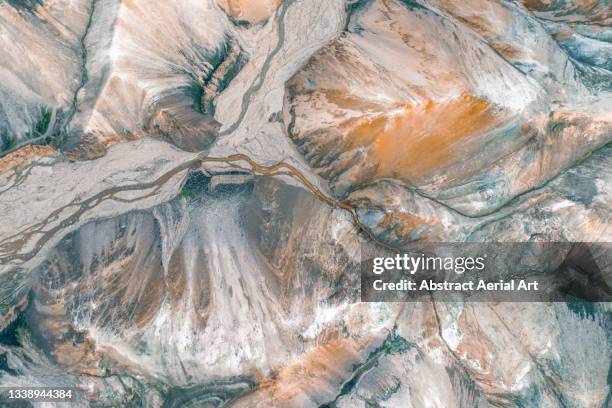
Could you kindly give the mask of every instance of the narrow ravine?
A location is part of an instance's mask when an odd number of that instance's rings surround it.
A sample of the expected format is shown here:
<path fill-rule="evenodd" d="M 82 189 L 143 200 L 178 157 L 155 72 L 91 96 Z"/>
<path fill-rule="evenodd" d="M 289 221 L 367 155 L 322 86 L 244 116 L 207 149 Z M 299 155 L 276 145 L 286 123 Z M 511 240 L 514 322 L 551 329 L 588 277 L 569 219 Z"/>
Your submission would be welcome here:
<path fill-rule="evenodd" d="M 79 79 L 79 83 L 73 94 L 69 109 L 61 123 L 57 123 L 57 108 L 51 109 L 51 117 L 44 133 L 33 138 L 25 140 L 9 149 L 5 151 L 0 152 L 0 158 L 1 158 L 26 146 L 40 143 L 55 142 L 56 146 L 60 146 L 64 140 L 66 129 L 72 120 L 77 111 L 78 95 L 88 81 L 87 62 L 87 48 L 85 43 L 91 28 L 97 0 L 92 0 L 83 34 L 79 39 L 80 59 L 81 76 Z M 47 140 L 54 136 L 58 137 L 54 140 Z"/>
<path fill-rule="evenodd" d="M 77 88 L 74 93 L 69 110 L 64 120 L 57 131 L 58 131 L 58 140 L 56 140 L 56 145 L 61 146 L 64 141 L 67 128 L 77 112 L 77 106 L 79 93 L 85 86 L 89 78 L 87 69 L 88 55 L 86 42 L 88 34 L 89 34 L 93 23 L 93 18 L 96 8 L 97 0 L 92 0 L 86 25 L 83 34 L 79 40 L 81 52 L 81 77 Z"/>

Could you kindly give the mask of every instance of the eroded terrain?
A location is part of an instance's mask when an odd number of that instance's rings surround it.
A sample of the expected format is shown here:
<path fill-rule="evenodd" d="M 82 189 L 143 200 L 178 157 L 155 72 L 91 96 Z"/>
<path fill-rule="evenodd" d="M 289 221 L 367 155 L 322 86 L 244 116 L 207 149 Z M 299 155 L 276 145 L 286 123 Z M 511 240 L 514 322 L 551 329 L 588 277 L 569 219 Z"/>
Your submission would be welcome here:
<path fill-rule="evenodd" d="M 219 1 L 12 0 L 0 2 L 0 278 L 0 384 L 4 386 L 71 386 L 81 391 L 76 406 L 190 407 L 289 407 L 605 407 L 610 405 L 611 312 L 609 303 L 361 303 L 359 293 L 359 266 L 363 252 L 409 248 L 416 242 L 610 242 L 612 238 L 612 65 L 612 33 L 609 2 L 443 0 L 299 1 Z M 609 272 L 609 254 L 598 254 L 597 261 Z"/>

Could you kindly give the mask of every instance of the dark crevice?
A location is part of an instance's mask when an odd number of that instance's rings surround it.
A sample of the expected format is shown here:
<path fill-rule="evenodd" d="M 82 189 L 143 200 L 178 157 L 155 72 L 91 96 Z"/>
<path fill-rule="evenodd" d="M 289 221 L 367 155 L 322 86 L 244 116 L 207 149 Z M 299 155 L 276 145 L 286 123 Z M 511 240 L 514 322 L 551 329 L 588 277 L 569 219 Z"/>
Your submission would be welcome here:
<path fill-rule="evenodd" d="M 392 354 L 402 354 L 409 350 L 413 346 L 402 337 L 395 333 L 395 327 L 385 339 L 381 346 L 369 354 L 364 362 L 354 367 L 353 374 L 342 386 L 332 401 L 320 405 L 319 408 L 336 408 L 340 398 L 349 394 L 358 385 L 361 378 L 372 369 L 376 367 L 381 356 Z"/>
<path fill-rule="evenodd" d="M 78 109 L 77 107 L 79 94 L 86 84 L 88 80 L 88 73 L 87 68 L 88 56 L 86 40 L 93 24 L 93 18 L 96 7 L 97 0 L 92 0 L 86 25 L 83 34 L 79 40 L 79 44 L 81 53 L 80 57 L 81 77 L 78 86 L 74 92 L 70 107 L 57 131 L 53 145 L 59 148 L 61 148 L 64 142 L 68 126 L 74 117 Z"/>

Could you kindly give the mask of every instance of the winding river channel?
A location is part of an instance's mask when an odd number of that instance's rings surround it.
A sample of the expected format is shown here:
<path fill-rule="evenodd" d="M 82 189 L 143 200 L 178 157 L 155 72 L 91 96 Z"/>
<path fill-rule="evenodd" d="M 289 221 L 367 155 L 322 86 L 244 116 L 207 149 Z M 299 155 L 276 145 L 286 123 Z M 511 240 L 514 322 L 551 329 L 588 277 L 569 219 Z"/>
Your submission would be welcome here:
<path fill-rule="evenodd" d="M 185 170 L 206 170 L 206 165 L 212 163 L 222 163 L 241 170 L 245 170 L 255 175 L 280 176 L 290 176 L 297 180 L 309 191 L 320 200 L 331 206 L 348 212 L 358 229 L 365 233 L 371 239 L 381 244 L 360 221 L 355 208 L 346 202 L 336 200 L 325 194 L 312 183 L 308 178 L 292 165 L 282 162 L 277 163 L 267 166 L 259 164 L 245 154 L 235 154 L 224 157 L 212 157 L 201 154 L 190 160 L 184 162 L 168 171 L 153 181 L 111 187 L 81 201 L 74 201 L 51 212 L 43 221 L 39 222 L 0 241 L 0 263 L 4 264 L 14 261 L 24 262 L 34 257 L 49 240 L 62 230 L 78 222 L 84 214 L 106 200 L 112 200 L 124 202 L 140 200 L 152 196 L 166 183 Z M 119 192 L 147 191 L 146 195 L 133 199 L 128 200 L 116 197 Z M 44 229 L 48 224 L 56 220 L 67 208 L 74 208 L 73 212 L 50 229 Z M 26 252 L 20 252 L 34 235 L 41 235 L 32 249 Z"/>

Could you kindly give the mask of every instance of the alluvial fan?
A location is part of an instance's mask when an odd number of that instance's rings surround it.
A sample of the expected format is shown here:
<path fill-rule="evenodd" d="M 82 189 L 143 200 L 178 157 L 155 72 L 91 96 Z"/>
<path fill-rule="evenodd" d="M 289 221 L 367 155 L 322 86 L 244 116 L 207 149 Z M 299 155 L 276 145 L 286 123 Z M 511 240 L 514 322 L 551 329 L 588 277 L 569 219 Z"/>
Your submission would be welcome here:
<path fill-rule="evenodd" d="M 414 407 L 611 407 L 612 314 L 608 300 L 612 283 L 612 27 L 610 1 L 402 0 L 181 0 L 0 0 L 0 369 L 0 406 L 141 407 Z M 518 274 L 539 274 L 559 283 L 554 301 L 448 301 L 431 293 L 415 302 L 365 302 L 362 276 L 373 253 L 380 261 L 442 243 L 485 250 L 511 242 L 518 249 L 537 242 L 548 250 L 495 255 Z M 69 399 L 19 397 L 25 388 L 71 391 Z"/>

